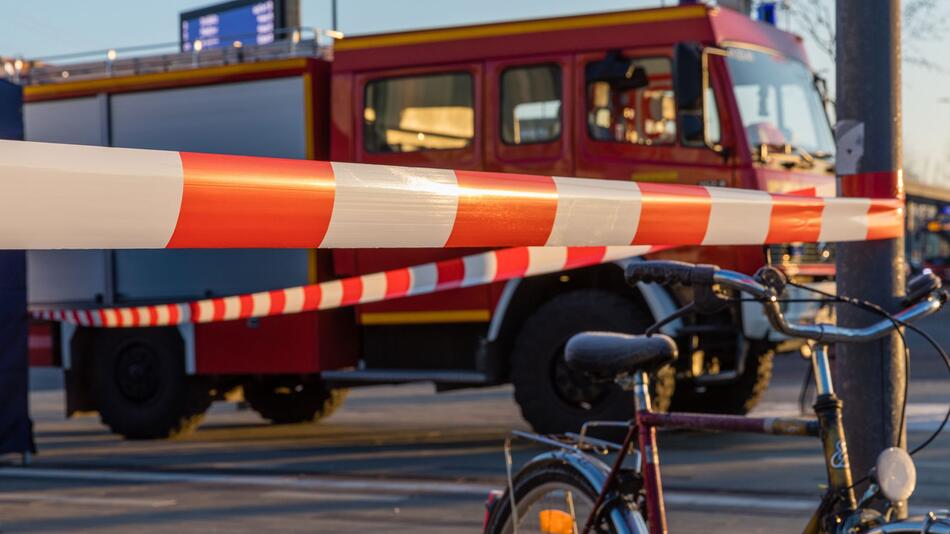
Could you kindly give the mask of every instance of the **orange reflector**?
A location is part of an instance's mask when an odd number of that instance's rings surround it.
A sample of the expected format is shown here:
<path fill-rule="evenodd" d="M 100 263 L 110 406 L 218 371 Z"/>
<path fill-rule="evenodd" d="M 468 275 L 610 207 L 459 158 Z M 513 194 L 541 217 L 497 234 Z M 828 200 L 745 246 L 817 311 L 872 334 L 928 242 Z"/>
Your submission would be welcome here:
<path fill-rule="evenodd" d="M 552 509 L 550 510 L 543 510 L 539 512 L 539 520 L 541 532 L 552 534 L 574 534 L 574 527 L 573 520 L 570 514 L 560 510 Z"/>

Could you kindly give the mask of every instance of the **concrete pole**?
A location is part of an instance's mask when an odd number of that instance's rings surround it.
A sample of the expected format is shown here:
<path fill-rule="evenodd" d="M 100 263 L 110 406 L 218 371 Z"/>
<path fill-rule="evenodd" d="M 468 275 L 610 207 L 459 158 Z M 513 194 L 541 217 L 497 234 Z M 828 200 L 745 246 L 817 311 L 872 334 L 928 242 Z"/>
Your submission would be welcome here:
<path fill-rule="evenodd" d="M 837 118 L 836 128 L 838 189 L 843 196 L 888 197 L 903 194 L 900 173 L 902 162 L 901 123 L 900 0 L 837 0 L 836 11 Z M 855 481 L 867 474 L 881 450 L 894 445 L 905 446 L 904 428 L 900 424 L 900 412 L 904 397 L 904 380 L 907 372 L 899 336 L 893 335 L 873 343 L 837 346 L 835 366 L 838 389 L 844 404 L 844 420 Z M 862 298 L 879 304 L 892 311 L 898 308 L 905 284 L 904 239 L 896 239 L 837 245 L 837 281 L 839 294 Z M 849 306 L 839 306 L 838 322 L 847 326 L 863 325 L 881 318 Z"/>

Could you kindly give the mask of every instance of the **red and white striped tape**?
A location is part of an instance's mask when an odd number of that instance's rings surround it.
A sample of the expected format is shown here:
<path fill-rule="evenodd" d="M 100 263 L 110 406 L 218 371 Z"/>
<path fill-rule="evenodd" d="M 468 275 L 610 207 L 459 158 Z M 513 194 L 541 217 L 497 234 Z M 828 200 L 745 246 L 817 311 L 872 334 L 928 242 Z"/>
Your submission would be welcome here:
<path fill-rule="evenodd" d="M 764 244 L 797 241 L 845 241 L 895 237 L 903 231 L 902 203 L 899 199 L 821 198 L 771 194 L 761 191 L 694 186 L 386 166 L 6 141 L 0 142 L 0 249 L 104 248 L 315 248 L 696 245 Z"/>
<path fill-rule="evenodd" d="M 479 285 L 573 269 L 645 254 L 652 249 L 647 246 L 621 247 L 520 247 L 498 250 L 447 260 L 316 284 L 220 298 L 213 298 L 184 303 L 84 310 L 37 309 L 30 311 L 35 319 L 61 321 L 83 326 L 112 328 L 165 326 L 192 323 L 204 323 L 323 310 Z"/>

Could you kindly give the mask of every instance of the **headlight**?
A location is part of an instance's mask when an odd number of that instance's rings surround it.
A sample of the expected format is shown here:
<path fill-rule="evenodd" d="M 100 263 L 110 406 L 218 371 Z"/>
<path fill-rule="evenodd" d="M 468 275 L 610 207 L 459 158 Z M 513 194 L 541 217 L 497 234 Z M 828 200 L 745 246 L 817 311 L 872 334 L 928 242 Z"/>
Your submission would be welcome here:
<path fill-rule="evenodd" d="M 883 495 L 891 502 L 898 502 L 907 500 L 914 491 L 916 483 L 916 470 L 910 455 L 902 448 L 891 447 L 881 452 L 877 459 L 875 466 L 875 477 Z"/>

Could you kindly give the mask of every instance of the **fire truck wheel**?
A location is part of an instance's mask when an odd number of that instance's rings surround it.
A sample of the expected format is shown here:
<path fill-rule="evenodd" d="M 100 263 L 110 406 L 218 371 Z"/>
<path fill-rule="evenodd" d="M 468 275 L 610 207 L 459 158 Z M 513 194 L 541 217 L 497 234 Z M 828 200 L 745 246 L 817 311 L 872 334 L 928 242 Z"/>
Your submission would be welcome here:
<path fill-rule="evenodd" d="M 278 381 L 262 380 L 244 384 L 244 400 L 265 419 L 275 424 L 291 424 L 307 422 L 314 422 L 329 416 L 342 405 L 348 391 L 347 389 L 329 389 L 323 381 L 296 383 L 282 383 Z"/>
<path fill-rule="evenodd" d="M 573 335 L 586 331 L 609 331 L 641 334 L 652 322 L 650 313 L 628 298 L 601 290 L 580 290 L 558 295 L 540 307 L 525 322 L 516 340 L 511 362 L 511 378 L 515 391 L 515 398 L 525 419 L 539 433 L 577 432 L 586 420 L 628 420 L 633 414 L 633 395 L 616 385 L 593 382 L 581 374 L 570 371 L 564 363 L 564 346 Z M 675 384 L 674 370 L 668 366 L 659 371 L 652 381 L 654 409 L 664 411 L 668 408 Z"/>
<path fill-rule="evenodd" d="M 750 346 L 743 374 L 734 382 L 697 387 L 689 383 L 679 383 L 673 396 L 671 407 L 673 411 L 679 411 L 744 415 L 756 406 L 768 387 L 772 376 L 774 353 L 770 345 L 754 343 Z"/>
<path fill-rule="evenodd" d="M 128 439 L 164 439 L 188 433 L 197 427 L 212 402 L 209 384 L 202 378 L 187 375 L 185 370 L 184 343 L 175 328 L 128 329 L 105 330 L 98 333 L 95 340 L 93 366 L 98 408 L 102 422 L 114 432 Z"/>

